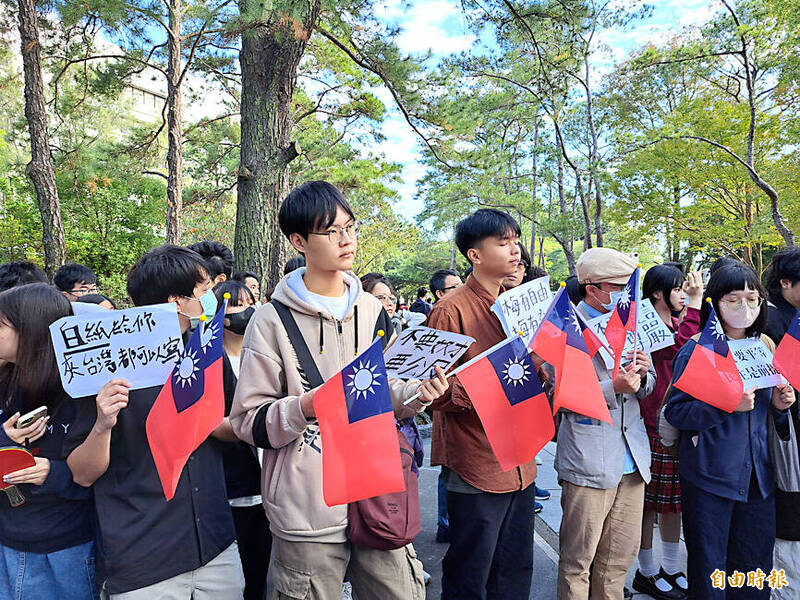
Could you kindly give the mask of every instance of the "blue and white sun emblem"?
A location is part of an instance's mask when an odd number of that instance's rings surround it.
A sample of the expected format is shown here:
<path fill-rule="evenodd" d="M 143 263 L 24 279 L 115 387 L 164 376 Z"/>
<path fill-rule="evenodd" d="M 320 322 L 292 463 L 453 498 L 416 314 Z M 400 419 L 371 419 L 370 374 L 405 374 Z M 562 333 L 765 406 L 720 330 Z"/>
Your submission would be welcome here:
<path fill-rule="evenodd" d="M 582 326 L 579 318 L 577 314 L 573 311 L 570 317 L 570 322 L 573 327 L 578 334 L 582 333 Z"/>
<path fill-rule="evenodd" d="M 353 373 L 349 374 L 350 381 L 346 385 L 350 388 L 350 392 L 354 395 L 357 400 L 360 396 L 365 398 L 375 393 L 375 388 L 380 386 L 378 376 L 375 372 L 376 367 L 371 365 L 368 360 L 365 362 L 359 361 L 358 365 L 355 369 Z"/>
<path fill-rule="evenodd" d="M 181 358 L 174 376 L 175 382 L 176 384 L 180 384 L 182 388 L 185 388 L 192 385 L 197 379 L 197 374 L 200 370 L 197 361 L 197 355 L 193 350 L 189 350 Z"/>
<path fill-rule="evenodd" d="M 718 319 L 713 314 L 710 318 L 710 323 L 713 335 L 716 340 L 722 340 L 726 339 L 726 335 L 723 330 Z"/>
<path fill-rule="evenodd" d="M 627 308 L 630 304 L 632 299 L 632 295 L 628 285 L 626 285 L 622 291 L 618 302 L 619 306 L 623 308 Z"/>
<path fill-rule="evenodd" d="M 201 333 L 201 344 L 204 354 L 208 352 L 213 341 L 219 336 L 220 325 L 218 321 L 213 321 Z"/>
<path fill-rule="evenodd" d="M 512 358 L 509 362 L 505 364 L 502 374 L 505 381 L 506 385 L 521 386 L 525 384 L 528 381 L 531 374 L 526 363 L 525 364 L 521 358 Z"/>

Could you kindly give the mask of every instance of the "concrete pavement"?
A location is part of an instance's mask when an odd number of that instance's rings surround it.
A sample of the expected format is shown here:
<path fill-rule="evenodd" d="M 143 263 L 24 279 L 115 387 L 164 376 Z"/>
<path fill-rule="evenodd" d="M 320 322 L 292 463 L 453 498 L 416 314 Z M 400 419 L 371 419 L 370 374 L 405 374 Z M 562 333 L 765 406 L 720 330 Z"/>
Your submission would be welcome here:
<path fill-rule="evenodd" d="M 558 557 L 558 534 L 561 518 L 560 495 L 561 491 L 553 465 L 556 444 L 551 442 L 540 453 L 543 464 L 539 466 L 537 482 L 538 486 L 551 491 L 551 499 L 542 503 L 544 507 L 543 511 L 536 517 L 534 547 L 534 573 L 530 600 L 554 600 L 556 596 L 556 584 Z M 426 459 L 420 473 L 420 497 L 422 516 L 422 531 L 416 539 L 414 544 L 418 554 L 426 569 L 432 576 L 432 580 L 427 589 L 427 600 L 439 600 L 441 591 L 441 561 L 447 548 L 447 544 L 436 544 L 435 537 L 437 526 L 437 486 L 439 467 L 429 467 L 430 440 L 425 440 Z M 635 564 L 628 575 L 628 586 L 630 587 L 636 567 Z M 647 600 L 649 596 L 637 593 L 633 595 L 636 600 Z M 685 562 L 685 548 L 681 559 Z"/>

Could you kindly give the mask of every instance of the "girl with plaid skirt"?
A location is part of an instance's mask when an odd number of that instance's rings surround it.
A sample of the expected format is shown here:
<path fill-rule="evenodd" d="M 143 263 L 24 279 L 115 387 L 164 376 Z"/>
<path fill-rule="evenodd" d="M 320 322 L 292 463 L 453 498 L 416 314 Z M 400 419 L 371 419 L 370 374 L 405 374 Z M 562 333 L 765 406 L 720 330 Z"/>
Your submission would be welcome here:
<path fill-rule="evenodd" d="M 686 597 L 687 581 L 680 568 L 679 557 L 681 522 L 681 493 L 678 469 L 677 448 L 667 448 L 662 445 L 658 432 L 658 418 L 672 375 L 672 361 L 684 343 L 700 331 L 700 309 L 702 302 L 703 287 L 701 274 L 693 271 L 685 279 L 682 270 L 672 265 L 658 265 L 648 270 L 643 281 L 643 296 L 651 301 L 659 315 L 675 334 L 675 344 L 652 353 L 652 361 L 657 373 L 656 386 L 652 394 L 639 402 L 649 439 L 652 459 L 651 470 L 652 478 L 646 489 L 639 563 L 633 584 L 634 589 L 647 594 L 658 600 L 681 600 Z M 662 543 L 661 564 L 655 560 L 653 548 L 653 530 L 657 519 Z M 675 316 L 682 314 L 682 320 Z"/>

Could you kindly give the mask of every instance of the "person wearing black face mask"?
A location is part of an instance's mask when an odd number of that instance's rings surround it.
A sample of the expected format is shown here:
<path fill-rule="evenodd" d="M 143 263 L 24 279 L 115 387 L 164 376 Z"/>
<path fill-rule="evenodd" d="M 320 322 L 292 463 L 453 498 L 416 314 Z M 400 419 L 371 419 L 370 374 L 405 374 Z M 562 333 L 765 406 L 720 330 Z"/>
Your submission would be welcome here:
<path fill-rule="evenodd" d="M 225 292 L 231 295 L 226 310 L 226 315 L 223 338 L 224 349 L 230 360 L 234 371 L 238 377 L 240 357 L 244 333 L 250 320 L 255 312 L 255 299 L 251 291 L 245 284 L 235 281 L 219 283 L 212 289 L 220 305 L 222 304 Z"/>
<path fill-rule="evenodd" d="M 260 493 L 260 450 L 239 441 L 227 444 L 223 455 L 229 503 L 231 505 L 245 580 L 244 600 L 264 599 L 267 571 L 271 549 L 271 536 Z M 234 372 L 238 378 L 243 337 L 249 322 L 255 312 L 255 299 L 251 291 L 243 282 L 227 281 L 215 285 L 213 291 L 221 307 L 225 293 L 229 294 L 223 337 L 223 345 Z"/>

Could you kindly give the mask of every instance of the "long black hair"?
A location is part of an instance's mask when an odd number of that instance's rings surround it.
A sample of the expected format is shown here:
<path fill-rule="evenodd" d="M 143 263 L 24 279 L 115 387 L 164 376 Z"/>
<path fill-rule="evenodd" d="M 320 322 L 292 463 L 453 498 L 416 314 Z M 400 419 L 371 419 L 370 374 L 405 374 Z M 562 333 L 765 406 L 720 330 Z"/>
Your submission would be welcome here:
<path fill-rule="evenodd" d="M 768 312 L 766 293 L 755 271 L 742 263 L 732 262 L 719 268 L 712 273 L 705 292 L 705 296 L 701 310 L 701 327 L 705 327 L 710 311 L 706 298 L 710 298 L 717 313 L 721 320 L 719 303 L 722 297 L 732 292 L 746 289 L 757 291 L 762 300 L 759 314 L 755 321 L 744 333 L 749 337 L 761 336 L 767 324 Z"/>
<path fill-rule="evenodd" d="M 71 304 L 55 287 L 42 283 L 35 283 L 13 288 L 0 294 L 0 321 L 14 329 L 18 337 L 18 347 L 14 363 L 5 363 L 0 369 L 0 400 L 4 409 L 8 409 L 12 401 L 22 400 L 22 410 L 27 412 L 44 404 L 53 409 L 64 395 L 57 363 L 50 336 L 49 326 L 58 319 L 73 314 Z"/>

